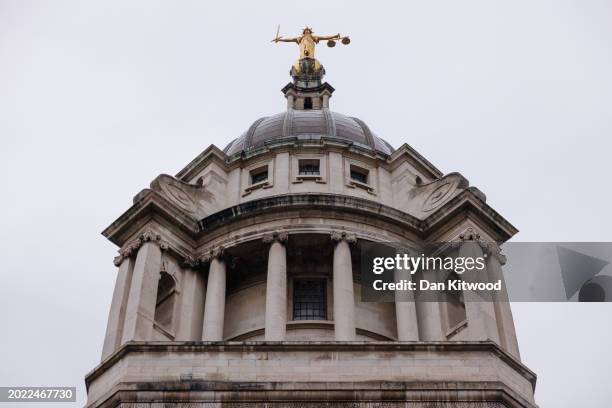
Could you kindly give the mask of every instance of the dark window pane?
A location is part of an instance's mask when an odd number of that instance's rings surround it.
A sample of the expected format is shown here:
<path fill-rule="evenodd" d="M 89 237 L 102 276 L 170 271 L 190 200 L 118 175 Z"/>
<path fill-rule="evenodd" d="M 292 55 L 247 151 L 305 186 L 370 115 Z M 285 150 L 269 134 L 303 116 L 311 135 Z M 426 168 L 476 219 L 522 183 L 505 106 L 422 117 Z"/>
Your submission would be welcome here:
<path fill-rule="evenodd" d="M 350 175 L 352 179 L 361 183 L 367 184 L 367 173 L 365 173 L 361 171 L 351 169 Z"/>
<path fill-rule="evenodd" d="M 326 289 L 326 282 L 323 280 L 295 280 L 293 284 L 293 320 L 327 320 Z"/>
<path fill-rule="evenodd" d="M 268 176 L 268 174 L 267 170 L 265 171 L 263 171 L 251 174 L 251 184 L 255 184 L 267 180 Z"/>
<path fill-rule="evenodd" d="M 318 161 L 315 163 L 300 163 L 299 168 L 299 175 L 318 175 L 320 174 Z"/>

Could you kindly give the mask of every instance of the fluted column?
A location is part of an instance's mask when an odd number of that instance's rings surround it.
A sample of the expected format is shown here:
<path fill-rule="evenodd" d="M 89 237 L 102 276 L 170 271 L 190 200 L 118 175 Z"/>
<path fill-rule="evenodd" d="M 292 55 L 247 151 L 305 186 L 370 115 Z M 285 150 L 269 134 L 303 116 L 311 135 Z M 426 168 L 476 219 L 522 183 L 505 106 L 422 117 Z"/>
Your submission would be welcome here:
<path fill-rule="evenodd" d="M 102 354 L 102 359 L 104 359 L 120 346 L 122 338 L 123 329 L 125 318 L 125 314 L 131 283 L 134 264 L 134 257 L 118 257 L 117 262 L 119 266 L 110 309 Z"/>
<path fill-rule="evenodd" d="M 285 242 L 287 241 L 287 233 L 275 233 L 264 236 L 263 241 L 270 244 L 268 256 L 266 295 L 265 324 L 265 341 L 281 341 L 285 340 L 287 315 L 287 277 L 286 254 Z"/>
<path fill-rule="evenodd" d="M 222 249 L 219 248 L 212 251 L 203 257 L 210 262 L 208 281 L 206 292 L 202 336 L 202 341 L 221 341 L 223 337 L 226 285 L 226 269 L 225 262 L 222 256 Z"/>
<path fill-rule="evenodd" d="M 499 331 L 500 342 L 502 346 L 515 357 L 520 359 L 520 355 L 516 335 L 511 309 L 502 269 L 502 264 L 505 264 L 506 258 L 501 252 L 500 248 L 495 243 L 488 246 L 487 269 L 490 282 L 495 282 L 501 279 L 502 285 L 502 291 L 494 293 L 493 297 L 496 319 Z"/>
<path fill-rule="evenodd" d="M 355 302 L 354 297 L 351 253 L 349 243 L 356 243 L 356 236 L 342 232 L 334 232 L 331 236 L 332 240 L 336 242 L 333 257 L 333 304 L 335 331 L 335 341 L 354 341 L 356 336 L 355 327 Z"/>
<path fill-rule="evenodd" d="M 122 343 L 135 340 L 151 340 L 153 328 L 157 293 L 161 262 L 161 249 L 165 244 L 161 243 L 158 235 L 149 237 L 144 239 L 138 251 L 133 269 L 132 278 L 125 315 L 125 321 L 122 338 Z"/>
<path fill-rule="evenodd" d="M 466 289 L 463 293 L 470 340 L 491 340 L 499 343 L 499 338 L 493 301 L 491 294 L 484 291 L 478 293 Z M 481 245 L 480 238 L 478 234 L 469 229 L 466 233 L 461 235 L 462 242 L 459 245 L 458 257 L 470 258 L 475 259 L 484 256 Z M 486 269 L 480 271 L 474 269 L 467 271 L 460 277 L 467 282 L 487 282 L 488 278 Z"/>

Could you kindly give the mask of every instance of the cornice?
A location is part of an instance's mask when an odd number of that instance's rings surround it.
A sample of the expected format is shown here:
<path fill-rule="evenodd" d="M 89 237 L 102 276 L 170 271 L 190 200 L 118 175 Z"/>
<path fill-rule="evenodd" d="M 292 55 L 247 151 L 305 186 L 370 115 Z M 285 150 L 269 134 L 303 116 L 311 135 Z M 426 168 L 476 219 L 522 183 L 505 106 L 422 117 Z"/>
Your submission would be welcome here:
<path fill-rule="evenodd" d="M 488 340 L 483 341 L 419 341 L 411 342 L 389 341 L 353 341 L 349 342 L 321 341 L 294 341 L 272 342 L 250 341 L 186 342 L 129 342 L 123 345 L 85 376 L 86 388 L 98 377 L 113 365 L 130 353 L 159 353 L 163 354 L 174 353 L 238 352 L 251 353 L 255 351 L 280 352 L 299 352 L 318 351 L 341 352 L 433 352 L 485 352 L 493 354 L 530 382 L 534 391 L 537 379 L 537 375 L 495 342 Z"/>
<path fill-rule="evenodd" d="M 442 177 L 444 174 L 436 167 L 407 143 L 405 143 L 394 151 L 389 157 L 388 162 L 393 169 L 394 164 L 400 157 L 404 156 L 408 156 L 412 164 L 418 167 L 428 173 L 431 177 L 438 178 Z"/>
<path fill-rule="evenodd" d="M 197 221 L 188 215 L 181 209 L 161 195 L 152 190 L 145 190 L 133 205 L 102 232 L 104 236 L 117 245 L 122 246 L 130 234 L 130 229 L 139 223 L 135 222 L 144 218 L 152 218 L 154 215 L 163 217 L 169 223 L 188 235 L 193 236 L 197 234 L 198 230 L 198 225 Z"/>
<path fill-rule="evenodd" d="M 325 136 L 315 140 L 302 140 L 294 136 L 290 136 L 266 142 L 265 145 L 245 152 L 228 157 L 226 162 L 228 170 L 239 166 L 245 162 L 269 153 L 276 153 L 280 151 L 288 151 L 292 152 L 296 150 L 300 152 L 305 148 L 340 152 L 358 155 L 375 161 L 379 161 L 382 166 L 387 166 L 387 160 L 388 156 L 383 153 L 371 150 L 370 148 L 353 143 L 341 138 L 337 138 L 332 136 Z"/>
<path fill-rule="evenodd" d="M 192 178 L 210 163 L 215 161 L 219 164 L 225 166 L 227 157 L 223 151 L 213 144 L 212 144 L 195 158 L 181 170 L 177 173 L 175 177 L 185 182 Z"/>
<path fill-rule="evenodd" d="M 429 216 L 423 220 L 424 225 L 424 229 L 430 233 L 445 226 L 445 222 L 462 211 L 466 211 L 475 215 L 493 229 L 496 233 L 495 240 L 499 242 L 505 242 L 517 233 L 518 229 L 515 227 L 492 208 L 480 197 L 479 190 L 472 192 L 472 188 L 468 188 L 444 204 Z"/>
<path fill-rule="evenodd" d="M 275 212 L 282 209 L 287 211 L 298 210 L 317 210 L 324 209 L 344 211 L 367 215 L 379 219 L 385 219 L 390 222 L 401 225 L 405 228 L 417 232 L 422 231 L 422 221 L 415 217 L 400 210 L 369 200 L 352 196 L 321 193 L 305 193 L 301 194 L 291 194 L 272 196 L 246 202 L 230 207 L 204 218 L 199 221 L 200 231 L 204 232 L 237 220 L 264 213 Z"/>
<path fill-rule="evenodd" d="M 308 193 L 300 194 L 290 194 L 267 197 L 239 204 L 222 210 L 196 221 L 175 205 L 154 191 L 149 190 L 127 211 L 103 231 L 103 235 L 116 244 L 122 246 L 137 232 L 132 230 L 146 224 L 146 219 L 161 218 L 166 224 L 176 227 L 184 234 L 195 241 L 218 227 L 227 225 L 245 218 L 273 212 L 284 211 L 334 210 L 363 215 L 385 221 L 425 238 L 441 228 L 448 228 L 447 221 L 463 212 L 474 215 L 494 232 L 493 237 L 496 242 L 504 242 L 517 232 L 515 228 L 470 190 L 465 190 L 439 208 L 428 217 L 422 220 L 398 209 L 365 199 L 346 195 Z"/>

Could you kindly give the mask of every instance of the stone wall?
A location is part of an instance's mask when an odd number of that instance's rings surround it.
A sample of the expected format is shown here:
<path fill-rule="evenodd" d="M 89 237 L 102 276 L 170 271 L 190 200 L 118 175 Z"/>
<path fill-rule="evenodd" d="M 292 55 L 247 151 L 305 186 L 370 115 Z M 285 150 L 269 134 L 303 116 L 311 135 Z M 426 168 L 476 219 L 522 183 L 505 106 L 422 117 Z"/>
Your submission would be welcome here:
<path fill-rule="evenodd" d="M 207 400 L 223 397 L 223 401 L 252 398 L 295 400 L 304 389 L 315 393 L 304 399 L 337 400 L 341 398 L 376 400 L 381 398 L 381 392 L 389 398 L 406 398 L 410 395 L 427 395 L 432 398 L 461 399 L 462 393 L 476 393 L 481 397 L 464 395 L 467 401 L 479 401 L 489 388 L 500 389 L 520 406 L 532 406 L 535 375 L 493 342 L 442 342 L 434 343 L 370 342 L 263 342 L 167 343 L 131 343 L 124 346 L 87 376 L 88 406 L 97 407 L 122 390 L 130 389 L 130 383 L 142 384 L 134 387 L 138 392 L 163 390 L 167 398 L 174 396 L 193 401 L 194 395 L 182 391 L 207 391 L 198 397 Z M 326 394 L 334 390 L 341 393 L 333 397 Z M 393 394 L 394 388 L 399 394 Z"/>

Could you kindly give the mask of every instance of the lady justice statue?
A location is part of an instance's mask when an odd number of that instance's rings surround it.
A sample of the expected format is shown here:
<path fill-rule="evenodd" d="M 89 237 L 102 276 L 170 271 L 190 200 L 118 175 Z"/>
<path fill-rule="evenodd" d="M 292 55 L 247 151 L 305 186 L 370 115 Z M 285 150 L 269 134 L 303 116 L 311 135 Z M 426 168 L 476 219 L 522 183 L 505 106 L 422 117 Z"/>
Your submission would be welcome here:
<path fill-rule="evenodd" d="M 309 27 L 304 28 L 301 36 L 292 38 L 284 38 L 279 35 L 280 26 L 277 30 L 277 36 L 271 41 L 276 43 L 281 42 L 294 42 L 299 45 L 300 55 L 299 60 L 292 67 L 299 73 L 302 65 L 300 61 L 307 59 L 314 61 L 314 70 L 317 71 L 321 68 L 320 64 L 315 58 L 315 46 L 322 40 L 327 40 L 328 47 L 335 47 L 337 39 L 347 46 L 350 42 L 349 37 L 338 34 L 327 36 L 319 36 L 313 35 L 313 30 Z"/>

